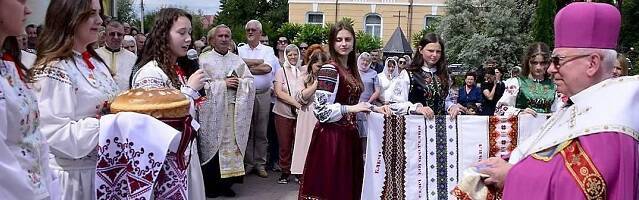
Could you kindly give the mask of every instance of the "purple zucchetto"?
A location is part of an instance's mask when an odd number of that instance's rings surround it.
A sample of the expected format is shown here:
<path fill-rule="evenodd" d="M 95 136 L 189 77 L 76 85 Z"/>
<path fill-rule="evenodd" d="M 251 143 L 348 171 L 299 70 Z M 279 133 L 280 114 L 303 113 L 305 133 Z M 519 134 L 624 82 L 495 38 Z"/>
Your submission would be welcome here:
<path fill-rule="evenodd" d="M 621 20 L 621 16 L 619 10 L 615 7 L 609 4 L 602 3 L 580 2 L 576 2 L 570 4 L 559 11 L 555 17 L 554 25 L 555 37 L 555 48 L 585 48 L 608 49 L 616 49 L 620 30 Z"/>

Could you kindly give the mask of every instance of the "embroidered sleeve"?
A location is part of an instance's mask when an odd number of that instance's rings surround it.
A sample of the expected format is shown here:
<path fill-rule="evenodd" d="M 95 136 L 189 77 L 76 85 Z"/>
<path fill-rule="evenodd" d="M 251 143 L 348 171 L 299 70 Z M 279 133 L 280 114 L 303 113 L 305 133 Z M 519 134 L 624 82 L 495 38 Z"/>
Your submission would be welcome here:
<path fill-rule="evenodd" d="M 46 138 L 52 153 L 59 157 L 78 159 L 86 156 L 95 149 L 98 143 L 99 121 L 95 116 L 78 116 L 77 111 L 79 106 L 89 106 L 84 102 L 78 102 L 78 98 L 75 84 L 67 83 L 51 77 L 56 76 L 42 76 L 37 82 L 36 93 L 38 100 L 38 105 L 40 112 L 40 124 L 39 128 L 41 132 Z M 70 69 L 62 66 L 58 69 Z M 59 74 L 67 74 L 61 72 Z"/>
<path fill-rule="evenodd" d="M 42 67 L 34 70 L 34 76 L 36 81 L 42 79 L 50 79 L 64 84 L 71 85 L 71 81 L 70 78 L 63 65 L 62 65 L 64 61 L 55 61 L 50 63 L 49 63 Z"/>
<path fill-rule="evenodd" d="M 339 78 L 337 70 L 334 65 L 325 65 L 318 71 L 318 86 L 315 92 L 314 107 L 314 113 L 319 122 L 325 123 L 330 122 L 335 122 L 341 119 L 343 113 L 345 113 L 345 109 L 339 103 L 335 103 L 335 100 L 338 87 L 337 86 L 339 82 Z"/>
<path fill-rule="evenodd" d="M 161 69 L 154 65 L 153 66 L 151 62 L 144 66 L 137 71 L 133 78 L 132 85 L 132 89 L 139 88 L 173 88 L 168 79 Z"/>
<path fill-rule="evenodd" d="M 504 116 L 509 116 L 517 114 L 520 109 L 515 108 L 516 100 L 517 96 L 519 92 L 519 80 L 516 78 L 511 78 L 504 82 L 505 84 L 505 90 L 503 96 L 499 100 L 496 105 L 495 115 Z"/>

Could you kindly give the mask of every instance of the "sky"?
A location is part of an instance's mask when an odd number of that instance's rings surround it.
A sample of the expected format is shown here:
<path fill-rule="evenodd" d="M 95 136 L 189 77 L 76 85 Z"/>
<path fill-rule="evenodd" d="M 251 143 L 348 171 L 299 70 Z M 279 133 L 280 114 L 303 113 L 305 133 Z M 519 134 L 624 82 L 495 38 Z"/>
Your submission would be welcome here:
<path fill-rule="evenodd" d="M 217 13 L 219 6 L 219 0 L 144 0 L 145 12 L 148 12 L 159 9 L 163 7 L 175 7 L 182 8 L 186 7 L 188 9 L 194 11 L 202 10 L 205 15 L 213 15 Z M 140 0 L 134 0 L 133 8 L 136 13 L 140 12 Z"/>

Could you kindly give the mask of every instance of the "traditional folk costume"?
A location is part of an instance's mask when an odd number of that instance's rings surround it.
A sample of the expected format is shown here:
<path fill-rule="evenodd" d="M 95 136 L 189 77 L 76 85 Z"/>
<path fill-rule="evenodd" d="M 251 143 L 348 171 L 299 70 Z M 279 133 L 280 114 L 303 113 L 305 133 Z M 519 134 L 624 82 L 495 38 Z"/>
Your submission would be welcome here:
<path fill-rule="evenodd" d="M 325 200 L 348 199 L 360 199 L 363 176 L 363 165 L 361 141 L 358 134 L 355 118 L 355 113 L 346 113 L 345 105 L 354 105 L 358 103 L 359 97 L 363 88 L 354 77 L 352 72 L 345 66 L 341 66 L 334 61 L 330 64 L 324 65 L 318 73 L 318 87 L 315 93 L 315 107 L 314 112 L 320 123 L 316 125 L 306 161 L 303 180 L 300 190 L 300 199 L 318 199 Z"/>
<path fill-rule="evenodd" d="M 97 117 L 106 113 L 108 102 L 116 96 L 119 90 L 112 78 L 107 67 L 88 52 L 80 53 L 74 51 L 71 58 L 53 61 L 37 67 L 35 78 L 37 82 L 36 90 L 41 119 L 38 127 L 49 143 L 51 156 L 49 163 L 59 179 L 58 183 L 62 186 L 61 191 L 62 199 L 76 200 L 95 199 L 94 177 L 96 168 L 98 139 L 100 125 Z"/>
<path fill-rule="evenodd" d="M 427 106 L 431 108 L 435 115 L 445 115 L 447 111 L 453 104 L 452 98 L 449 92 L 449 85 L 445 85 L 438 74 L 443 73 L 437 71 L 436 67 L 423 66 L 419 69 L 409 71 L 410 83 L 410 87 L 408 95 L 408 102 L 401 102 L 390 105 L 392 111 L 397 114 L 415 114 L 416 108 L 422 106 Z M 449 84 L 451 81 L 449 77 Z"/>
<path fill-rule="evenodd" d="M 35 95 L 26 81 L 25 72 L 16 65 L 14 58 L 6 53 L 0 53 L 0 83 L 0 139 L 0 151 L 4 152 L 0 158 L 0 175 L 5 183 L 0 184 L 0 196 L 5 199 L 58 199 L 56 187 L 60 185 L 53 182 L 53 174 L 49 167 L 49 148 L 45 138 L 37 127 L 40 119 L 37 101 Z"/>
<path fill-rule="evenodd" d="M 129 89 L 130 77 L 137 58 L 135 54 L 123 48 L 119 48 L 115 50 L 110 49 L 105 46 L 95 50 L 98 55 L 102 58 L 109 68 L 110 72 L 113 73 L 113 78 L 116 82 L 120 90 L 124 91 Z"/>
<path fill-rule="evenodd" d="M 199 146 L 199 152 L 205 184 L 207 194 L 218 193 L 225 189 L 229 189 L 233 183 L 241 183 L 243 175 L 245 175 L 244 162 L 244 157 L 247 144 L 255 95 L 254 79 L 247 66 L 240 57 L 230 51 L 223 55 L 213 50 L 202 54 L 199 59 L 200 65 L 211 79 L 206 90 L 206 99 L 199 107 L 199 120 L 202 124 L 198 137 Z M 237 89 L 228 88 L 225 79 L 229 77 L 236 77 L 240 80 Z"/>
<path fill-rule="evenodd" d="M 303 174 L 304 167 L 306 160 L 308 151 L 311 141 L 313 135 L 313 131 L 317 123 L 317 119 L 313 112 L 314 106 L 314 102 L 313 102 L 315 95 L 303 96 L 301 91 L 305 88 L 304 82 L 307 76 L 312 76 L 312 74 L 308 74 L 305 68 L 310 66 L 302 66 L 300 78 L 296 87 L 300 90 L 295 94 L 295 99 L 302 104 L 301 108 L 297 110 L 297 120 L 295 128 L 295 139 L 292 156 L 291 171 L 292 174 Z"/>
<path fill-rule="evenodd" d="M 398 103 L 407 102 L 408 100 L 409 89 L 410 81 L 408 73 L 404 70 L 400 70 L 396 63 L 391 57 L 386 60 L 386 64 L 381 74 L 377 74 L 379 82 L 380 90 L 381 93 L 379 99 L 384 103 Z M 392 72 L 388 70 L 389 62 L 395 62 L 395 67 Z"/>
<path fill-rule="evenodd" d="M 535 80 L 529 77 L 518 77 L 516 78 L 512 78 L 505 81 L 505 86 L 506 88 L 504 93 L 497 103 L 496 114 L 499 115 L 512 115 L 518 113 L 521 109 L 529 108 L 539 113 L 550 113 L 560 106 L 560 100 L 557 96 L 556 90 L 556 86 L 550 78 L 545 78 L 542 80 Z"/>
<path fill-rule="evenodd" d="M 166 167 L 163 169 L 169 173 L 172 171 L 182 176 L 176 177 L 171 177 L 178 180 L 177 182 L 173 181 L 165 181 L 155 186 L 154 190 L 160 191 L 160 193 L 155 193 L 155 198 L 166 198 L 178 194 L 179 198 L 186 199 L 205 199 L 202 175 L 199 158 L 193 154 L 198 151 L 197 143 L 189 140 L 189 145 L 186 151 L 182 156 L 177 156 L 173 158 L 167 158 L 167 162 L 181 163 L 180 159 L 184 159 L 188 165 L 188 169 L 183 169 L 179 167 Z M 132 77 L 132 89 L 139 88 L 175 88 L 168 76 L 163 71 L 158 65 L 157 61 L 150 61 L 140 68 Z M 191 88 L 186 86 L 186 78 L 184 72 L 180 66 L 175 65 L 174 68 L 181 86 L 180 90 L 191 101 L 190 112 L 190 116 L 196 116 L 195 111 L 194 101 L 199 98 L 199 93 Z M 170 119 L 159 119 L 180 131 L 191 129 L 198 130 L 199 124 L 194 120 L 190 122 L 191 127 L 182 123 L 178 122 L 174 124 L 174 121 Z M 180 152 L 174 152 L 180 155 Z"/>

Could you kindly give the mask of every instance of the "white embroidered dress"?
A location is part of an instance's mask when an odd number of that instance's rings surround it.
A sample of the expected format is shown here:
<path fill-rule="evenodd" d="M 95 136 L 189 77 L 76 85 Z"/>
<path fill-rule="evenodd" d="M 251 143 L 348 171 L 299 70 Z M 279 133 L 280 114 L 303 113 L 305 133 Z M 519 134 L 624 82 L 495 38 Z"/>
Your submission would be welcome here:
<path fill-rule="evenodd" d="M 132 78 L 132 89 L 139 88 L 175 88 L 168 77 L 158 65 L 157 61 L 150 61 L 139 69 Z M 188 194 L 188 199 L 205 199 L 204 187 L 200 165 L 199 157 L 190 155 L 198 151 L 197 142 L 194 142 L 189 145 L 189 150 L 186 151 L 185 156 L 190 157 L 188 173 L 188 184 L 187 188 Z M 196 116 L 195 111 L 194 100 L 199 98 L 199 93 L 188 87 L 186 87 L 186 83 L 187 77 L 179 77 L 182 87 L 179 89 L 191 102 L 190 112 L 191 116 Z M 199 125 L 194 119 L 191 124 L 196 132 L 199 129 Z M 165 193 L 171 193 L 171 191 L 162 191 Z M 168 187 L 173 187 L 169 185 Z"/>
<path fill-rule="evenodd" d="M 80 53 L 74 52 L 72 58 L 50 62 L 43 66 L 35 66 L 43 70 L 36 74 L 37 85 L 36 87 L 38 103 L 41 115 L 40 130 L 49 143 L 51 153 L 50 166 L 59 178 L 62 199 L 69 200 L 83 200 L 95 198 L 94 180 L 99 130 L 99 120 L 95 117 L 104 113 L 104 103 L 113 99 L 119 91 L 108 70 L 104 64 L 93 58 L 88 59 L 96 69 L 90 70 Z"/>
<path fill-rule="evenodd" d="M 0 105 L 0 151 L 4 152 L 0 157 L 0 175 L 3 179 L 4 184 L 0 184 L 0 196 L 4 199 L 40 199 L 55 198 L 52 191 L 52 174 L 48 164 L 48 146 L 45 139 L 37 128 L 40 119 L 36 97 L 26 83 L 22 81 L 15 62 L 11 60 L 0 60 Z"/>

